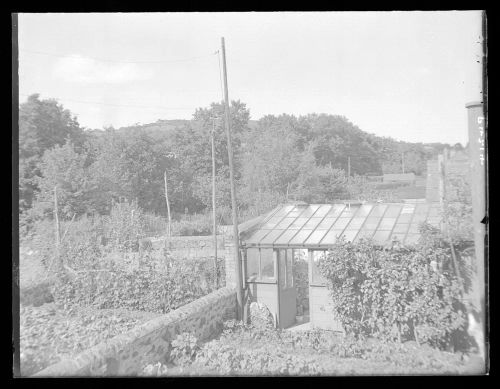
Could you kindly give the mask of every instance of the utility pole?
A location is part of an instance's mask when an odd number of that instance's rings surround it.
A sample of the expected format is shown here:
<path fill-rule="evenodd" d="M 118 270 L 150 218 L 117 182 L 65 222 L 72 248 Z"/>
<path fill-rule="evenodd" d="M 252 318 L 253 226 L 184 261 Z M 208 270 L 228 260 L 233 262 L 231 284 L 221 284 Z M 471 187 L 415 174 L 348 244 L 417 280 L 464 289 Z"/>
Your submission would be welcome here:
<path fill-rule="evenodd" d="M 234 255 L 236 276 L 237 306 L 237 320 L 243 320 L 243 296 L 241 264 L 240 258 L 238 225 L 237 214 L 236 192 L 235 188 L 233 158 L 230 116 L 230 109 L 228 95 L 227 79 L 226 62 L 224 37 L 221 37 L 222 58 L 223 66 L 224 95 L 225 101 L 225 123 L 227 138 L 228 157 L 229 161 L 231 197 L 232 209 L 233 235 L 235 250 Z"/>
<path fill-rule="evenodd" d="M 216 290 L 218 287 L 218 270 L 217 247 L 217 236 L 216 213 L 216 176 L 215 153 L 215 140 L 214 142 L 215 134 L 215 122 L 216 118 L 214 116 L 211 136 L 212 163 L 212 194 L 213 228 L 214 250 L 214 279 Z"/>

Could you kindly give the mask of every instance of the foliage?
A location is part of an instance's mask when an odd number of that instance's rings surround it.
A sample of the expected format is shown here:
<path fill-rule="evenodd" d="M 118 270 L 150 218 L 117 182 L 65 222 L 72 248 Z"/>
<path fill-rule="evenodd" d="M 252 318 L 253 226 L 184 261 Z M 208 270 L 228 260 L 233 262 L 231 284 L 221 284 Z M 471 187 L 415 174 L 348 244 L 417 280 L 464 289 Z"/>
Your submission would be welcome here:
<path fill-rule="evenodd" d="M 83 152 L 77 154 L 74 144 L 69 140 L 62 146 L 56 145 L 44 153 L 39 166 L 41 176 L 36 179 L 39 190 L 33 206 L 33 212 L 36 217 L 41 218 L 52 215 L 54 211 L 54 188 L 57 187 L 57 197 L 59 217 L 70 218 L 75 214 L 79 217 L 89 211 L 91 206 L 89 203 L 90 179 L 86 168 L 87 160 L 87 155 Z"/>
<path fill-rule="evenodd" d="M 146 223 L 144 219 L 144 213 L 135 201 L 131 202 L 124 201 L 113 204 L 110 215 L 104 218 L 104 222 L 105 228 L 104 233 L 106 238 L 106 242 L 110 249 L 114 249 L 120 251 L 133 250 L 138 250 L 138 241 L 146 236 Z"/>
<path fill-rule="evenodd" d="M 58 362 L 66 358 L 72 359 L 85 350 L 105 340 L 127 331 L 141 323 L 151 319 L 156 316 L 155 314 L 122 311 L 90 310 L 81 309 L 71 310 L 62 310 L 51 304 L 45 304 L 39 307 L 20 307 L 20 346 L 21 372 L 23 376 L 31 375 L 50 365 Z"/>
<path fill-rule="evenodd" d="M 170 357 L 176 361 L 176 364 L 185 364 L 193 361 L 196 355 L 200 348 L 198 340 L 195 336 L 190 333 L 184 332 L 186 333 L 179 334 L 172 342 L 172 349 L 170 355 Z"/>
<path fill-rule="evenodd" d="M 89 306 L 101 309 L 106 308 L 123 308 L 151 312 L 166 313 L 188 303 L 213 291 L 214 287 L 213 261 L 206 259 L 180 259 L 166 258 L 165 263 L 157 263 L 148 256 L 133 268 L 127 268 L 118 264 L 111 258 L 100 261 L 98 269 L 87 269 L 66 278 L 59 278 L 52 291 L 56 304 L 63 306 Z M 224 263 L 221 259 L 218 264 L 221 273 L 224 269 Z"/>
<path fill-rule="evenodd" d="M 224 106 L 220 103 L 212 103 L 209 107 L 196 109 L 191 121 L 164 121 L 142 126 L 138 125 L 117 130 L 112 128 L 83 132 L 69 112 L 52 100 L 41 100 L 36 94 L 20 107 L 20 204 L 22 228 L 27 229 L 35 216 L 26 214 L 41 186 L 45 189 L 38 196 L 37 213 L 49 213 L 52 206 L 51 193 L 56 182 L 61 187 L 60 209 L 66 217 L 88 213 L 109 214 L 113 203 L 125 199 L 130 202 L 135 201 L 146 212 L 166 216 L 163 175 L 166 170 L 171 211 L 176 214 L 206 213 L 211 207 L 211 158 L 210 135 L 215 117 L 215 152 L 218 219 L 230 222 L 230 193 L 227 148 L 224 120 Z M 391 195 L 390 190 L 378 189 L 355 182 L 354 176 L 399 170 L 401 151 L 405 152 L 405 169 L 420 174 L 425 170 L 426 161 L 437 153 L 443 146 L 438 144 L 428 145 L 399 142 L 365 133 L 343 117 L 337 115 L 313 114 L 296 117 L 292 115 L 268 115 L 257 121 L 250 121 L 250 113 L 244 103 L 235 100 L 231 104 L 231 116 L 238 213 L 242 219 L 269 211 L 277 204 L 290 198 L 324 202 L 349 198 L 386 200 Z M 351 178 L 346 181 L 347 161 L 350 156 Z M 44 163 L 41 156 L 47 154 Z"/>
<path fill-rule="evenodd" d="M 212 215 L 207 213 L 208 214 L 202 214 L 188 215 L 184 217 L 180 220 L 172 222 L 172 235 L 177 236 L 205 236 L 213 234 L 213 222 Z"/>
<path fill-rule="evenodd" d="M 460 303 L 461 285 L 453 270 L 449 248 L 436 242 L 425 240 L 415 247 L 383 249 L 366 240 L 355 244 L 340 240 L 328 254 L 328 259 L 319 262 L 320 270 L 327 280 L 327 285 L 331 292 L 335 311 L 347 332 L 356 335 L 368 335 L 390 340 L 414 339 L 418 342 L 428 342 L 434 345 L 441 345 L 449 343 L 452 333 L 464 328 L 465 322 L 465 307 Z"/>
<path fill-rule="evenodd" d="M 186 340 L 181 343 L 188 351 L 189 358 L 173 359 L 174 365 L 168 367 L 161 364 L 149 364 L 152 375 L 174 375 L 178 373 L 210 375 L 335 375 L 372 374 L 375 370 L 378 374 L 459 372 L 464 366 L 460 354 L 445 353 L 427 346 L 420 346 L 412 342 L 401 343 L 383 342 L 376 339 L 363 339 L 342 335 L 334 332 L 316 329 L 307 331 L 292 331 L 257 328 L 232 320 L 224 323 L 224 332 L 220 337 L 197 347 L 196 339 L 191 335 L 183 334 Z M 191 351 L 196 348 L 193 359 Z M 155 372 L 151 366 L 158 366 Z"/>
<path fill-rule="evenodd" d="M 19 110 L 19 150 L 20 172 L 20 209 L 24 210 L 30 207 L 34 196 L 38 190 L 36 176 L 40 176 L 39 167 L 40 159 L 44 152 L 57 145 L 62 146 L 68 138 L 76 145 L 78 152 L 84 141 L 84 134 L 75 117 L 54 99 L 41 100 L 38 93 L 28 96 L 27 101 L 21 104 Z"/>

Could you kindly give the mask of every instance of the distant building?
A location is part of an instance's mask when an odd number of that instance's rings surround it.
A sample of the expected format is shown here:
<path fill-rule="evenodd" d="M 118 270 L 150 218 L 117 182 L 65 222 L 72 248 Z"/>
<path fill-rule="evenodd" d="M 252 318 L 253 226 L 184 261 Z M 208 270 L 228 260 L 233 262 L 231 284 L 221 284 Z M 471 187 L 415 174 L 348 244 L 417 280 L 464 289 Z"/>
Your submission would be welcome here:
<path fill-rule="evenodd" d="M 440 178 L 439 163 L 438 165 L 439 158 L 446 160 L 445 164 L 445 168 L 447 179 L 461 177 L 469 179 L 468 175 L 470 174 L 470 161 L 468 155 L 465 151 L 452 149 L 448 151 L 448 155 L 446 159 L 444 159 L 444 154 L 440 155 L 438 159 L 431 160 L 427 161 L 427 172 L 426 195 L 426 200 L 429 202 L 439 202 L 442 188 L 440 186 Z M 453 200 L 453 193 L 448 193 L 449 200 Z"/>

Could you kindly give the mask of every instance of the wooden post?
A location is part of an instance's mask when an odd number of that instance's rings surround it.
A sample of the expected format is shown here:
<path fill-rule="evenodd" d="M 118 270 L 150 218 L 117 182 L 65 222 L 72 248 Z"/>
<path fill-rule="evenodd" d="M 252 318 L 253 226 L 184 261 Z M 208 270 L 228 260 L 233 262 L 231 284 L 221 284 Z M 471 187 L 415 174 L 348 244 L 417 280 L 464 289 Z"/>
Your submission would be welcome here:
<path fill-rule="evenodd" d="M 228 157 L 229 161 L 230 179 L 232 214 L 234 249 L 234 255 L 236 275 L 237 309 L 237 319 L 240 320 L 245 319 L 243 318 L 244 304 L 243 299 L 241 263 L 240 258 L 238 225 L 237 212 L 236 191 L 235 187 L 234 174 L 233 158 L 230 116 L 230 110 L 228 94 L 225 46 L 224 38 L 222 36 L 221 40 L 223 67 L 224 95 L 225 99 L 225 123 L 227 138 Z"/>
<path fill-rule="evenodd" d="M 171 219 L 170 206 L 168 196 L 167 174 L 166 170 L 165 169 L 164 174 L 164 186 L 166 203 L 167 209 L 168 221 L 167 234 L 168 238 L 171 238 Z"/>
<path fill-rule="evenodd" d="M 348 182 L 350 181 L 351 171 L 350 155 L 349 157 L 348 155 L 348 172 L 347 176 L 348 178 Z"/>
<path fill-rule="evenodd" d="M 213 123 L 211 135 L 212 164 L 212 201 L 213 223 L 213 229 L 214 251 L 214 278 L 215 288 L 218 289 L 218 269 L 217 246 L 217 235 L 216 212 L 216 176 L 215 153 L 215 118 L 213 118 Z"/>
<path fill-rule="evenodd" d="M 57 186 L 55 186 L 54 189 L 54 215 L 56 231 L 56 260 L 58 268 L 58 271 L 61 267 L 60 258 L 60 227 L 58 215 L 58 207 L 57 190 Z"/>

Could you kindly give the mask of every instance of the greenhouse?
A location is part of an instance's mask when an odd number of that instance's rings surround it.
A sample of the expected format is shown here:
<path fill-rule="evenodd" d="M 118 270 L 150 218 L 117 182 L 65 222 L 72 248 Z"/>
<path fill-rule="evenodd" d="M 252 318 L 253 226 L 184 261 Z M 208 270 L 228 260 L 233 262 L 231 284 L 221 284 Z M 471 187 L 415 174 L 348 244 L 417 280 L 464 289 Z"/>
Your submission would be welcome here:
<path fill-rule="evenodd" d="M 424 222 L 439 228 L 441 220 L 441 211 L 439 203 L 428 203 L 423 200 L 414 200 L 397 203 L 357 203 L 351 202 L 331 204 L 313 204 L 299 203 L 282 205 L 267 214 L 242 224 L 240 228 L 240 237 L 244 263 L 245 280 L 249 293 L 250 301 L 257 301 L 266 305 L 275 318 L 276 325 L 281 328 L 286 328 L 295 324 L 297 312 L 297 289 L 294 283 L 294 271 L 293 266 L 302 260 L 307 262 L 309 288 L 308 292 L 309 298 L 308 307 L 311 326 L 342 331 L 340 324 L 336 321 L 329 307 L 329 295 L 316 264 L 342 235 L 346 241 L 355 242 L 362 238 L 369 238 L 382 246 L 398 244 L 406 245 L 416 243 L 419 238 L 419 226 Z"/>

